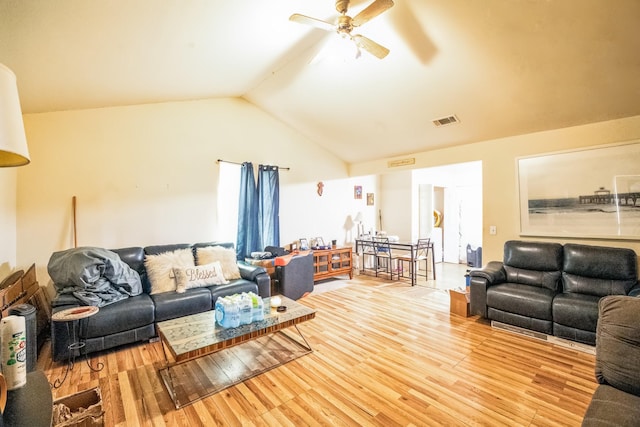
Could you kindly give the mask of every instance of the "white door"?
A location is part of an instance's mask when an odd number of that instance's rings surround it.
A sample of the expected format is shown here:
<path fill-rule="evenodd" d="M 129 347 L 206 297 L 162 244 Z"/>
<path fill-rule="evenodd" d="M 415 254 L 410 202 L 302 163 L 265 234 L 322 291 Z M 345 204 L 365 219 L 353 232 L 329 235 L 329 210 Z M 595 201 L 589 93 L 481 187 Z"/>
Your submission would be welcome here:
<path fill-rule="evenodd" d="M 419 237 L 422 238 L 430 237 L 433 229 L 433 212 L 434 208 L 433 193 L 433 184 L 419 184 Z"/>
<path fill-rule="evenodd" d="M 460 203 L 458 193 L 455 187 L 448 187 L 444 189 L 444 198 L 443 229 L 444 233 L 443 240 L 443 261 L 450 263 L 459 263 L 460 241 Z"/>

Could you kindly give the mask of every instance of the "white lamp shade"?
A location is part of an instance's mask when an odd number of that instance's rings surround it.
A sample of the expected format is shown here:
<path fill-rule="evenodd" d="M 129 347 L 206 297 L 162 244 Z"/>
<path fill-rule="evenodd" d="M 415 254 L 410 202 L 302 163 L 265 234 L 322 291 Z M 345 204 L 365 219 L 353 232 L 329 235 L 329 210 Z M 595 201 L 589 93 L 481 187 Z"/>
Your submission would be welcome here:
<path fill-rule="evenodd" d="M 22 116 L 15 75 L 11 70 L 0 63 L 0 167 L 4 167 L 19 166 L 28 164 L 30 160 Z"/>
<path fill-rule="evenodd" d="M 354 217 L 354 222 L 357 223 L 362 223 L 363 221 L 363 217 L 362 212 L 358 212 L 355 218 Z"/>

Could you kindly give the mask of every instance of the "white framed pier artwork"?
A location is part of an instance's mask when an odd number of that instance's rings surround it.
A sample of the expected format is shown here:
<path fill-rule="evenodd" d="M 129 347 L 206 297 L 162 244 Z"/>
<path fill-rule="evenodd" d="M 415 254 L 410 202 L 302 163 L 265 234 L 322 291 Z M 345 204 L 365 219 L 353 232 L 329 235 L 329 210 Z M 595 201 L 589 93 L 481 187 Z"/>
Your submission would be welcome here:
<path fill-rule="evenodd" d="M 640 239 L 640 140 L 628 142 L 518 158 L 516 167 L 518 176 L 521 236 L 543 236 L 585 238 Z"/>

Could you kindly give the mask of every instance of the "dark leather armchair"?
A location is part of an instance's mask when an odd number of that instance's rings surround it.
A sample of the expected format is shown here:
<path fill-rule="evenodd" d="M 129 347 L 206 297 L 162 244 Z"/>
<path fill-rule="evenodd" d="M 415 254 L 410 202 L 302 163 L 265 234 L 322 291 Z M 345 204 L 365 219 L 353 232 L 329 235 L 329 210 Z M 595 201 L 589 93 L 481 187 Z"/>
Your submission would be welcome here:
<path fill-rule="evenodd" d="M 595 375 L 599 385 L 594 394 L 585 414 L 582 425 L 586 427 L 599 426 L 637 426 L 640 419 L 640 357 L 640 299 L 633 297 L 616 295 L 601 298 L 599 302 L 599 311 L 596 336 L 596 354 Z"/>
<path fill-rule="evenodd" d="M 278 281 L 277 290 L 283 295 L 294 300 L 298 300 L 307 294 L 312 292 L 314 288 L 314 273 L 313 256 L 311 251 L 304 251 L 282 256 L 275 258 L 275 274 Z"/>
<path fill-rule="evenodd" d="M 551 335 L 553 331 L 552 300 L 560 291 L 559 284 L 563 259 L 563 246 L 556 243 L 517 241 L 507 241 L 504 246 L 504 262 L 491 261 L 485 269 L 471 272 L 471 295 L 470 308 L 472 314 L 479 314 L 489 319 Z"/>
<path fill-rule="evenodd" d="M 608 295 L 627 295 L 637 283 L 637 256 L 634 251 L 630 249 L 571 244 L 564 244 L 564 258 L 562 278 L 562 293 L 556 296 L 553 301 L 553 317 L 554 321 L 553 330 L 555 336 L 593 345 L 596 341 L 596 329 L 598 317 L 598 303 L 601 298 Z"/>

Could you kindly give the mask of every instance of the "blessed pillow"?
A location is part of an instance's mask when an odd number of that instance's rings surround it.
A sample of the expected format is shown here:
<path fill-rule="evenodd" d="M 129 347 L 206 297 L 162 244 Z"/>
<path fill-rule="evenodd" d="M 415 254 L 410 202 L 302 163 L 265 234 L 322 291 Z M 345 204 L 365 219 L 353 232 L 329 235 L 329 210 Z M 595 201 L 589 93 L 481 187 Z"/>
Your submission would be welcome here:
<path fill-rule="evenodd" d="M 175 291 L 177 286 L 173 269 L 176 268 L 182 268 L 195 267 L 192 250 L 190 249 L 179 249 L 174 251 L 161 253 L 156 255 L 146 255 L 144 263 L 151 286 L 151 290 L 150 294 L 155 294 L 164 292 Z"/>
<path fill-rule="evenodd" d="M 228 249 L 221 246 L 211 246 L 209 247 L 199 247 L 196 252 L 198 265 L 206 265 L 218 261 L 221 265 L 224 277 L 227 280 L 233 280 L 242 278 L 237 264 L 235 251 L 232 249 Z"/>
<path fill-rule="evenodd" d="M 223 273 L 222 268 L 219 262 L 214 262 L 209 264 L 185 268 L 173 268 L 177 285 L 176 292 L 181 293 L 188 289 L 205 286 L 225 284 L 229 282 L 225 280 Z"/>

